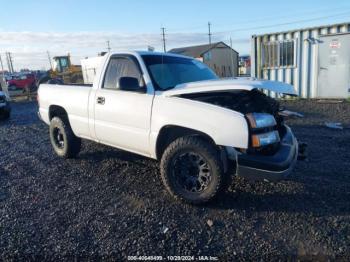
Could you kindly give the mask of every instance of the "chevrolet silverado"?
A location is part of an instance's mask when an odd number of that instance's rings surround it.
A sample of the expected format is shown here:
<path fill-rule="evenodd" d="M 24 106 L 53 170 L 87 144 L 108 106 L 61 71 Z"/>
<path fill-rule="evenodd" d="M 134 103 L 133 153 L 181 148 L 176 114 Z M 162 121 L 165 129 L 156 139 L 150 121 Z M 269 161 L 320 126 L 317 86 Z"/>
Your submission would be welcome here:
<path fill-rule="evenodd" d="M 219 79 L 212 70 L 200 61 L 184 56 L 152 52 L 121 52 L 105 54 L 92 85 L 41 84 L 38 92 L 39 116 L 49 127 L 50 140 L 55 152 L 63 158 L 73 158 L 79 153 L 81 146 L 81 139 L 88 139 L 100 143 L 155 159 L 160 161 L 160 175 L 165 187 L 174 197 L 193 204 L 200 204 L 212 199 L 227 186 L 230 177 L 234 174 L 248 178 L 270 180 L 283 179 L 291 173 L 298 156 L 298 143 L 290 128 L 284 124 L 278 101 L 264 94 L 263 90 L 282 94 L 296 95 L 293 86 L 284 83 L 252 79 Z"/>

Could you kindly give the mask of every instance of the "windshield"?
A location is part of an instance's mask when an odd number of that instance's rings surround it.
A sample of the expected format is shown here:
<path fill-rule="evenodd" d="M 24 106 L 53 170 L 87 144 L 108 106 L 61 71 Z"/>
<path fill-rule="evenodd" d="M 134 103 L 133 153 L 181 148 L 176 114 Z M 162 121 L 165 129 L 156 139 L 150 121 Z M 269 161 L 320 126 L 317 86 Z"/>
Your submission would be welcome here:
<path fill-rule="evenodd" d="M 163 55 L 143 55 L 142 57 L 145 63 L 154 85 L 156 90 L 166 90 L 171 89 L 180 84 L 199 81 L 216 79 L 218 78 L 212 70 L 200 61 L 194 59 Z"/>

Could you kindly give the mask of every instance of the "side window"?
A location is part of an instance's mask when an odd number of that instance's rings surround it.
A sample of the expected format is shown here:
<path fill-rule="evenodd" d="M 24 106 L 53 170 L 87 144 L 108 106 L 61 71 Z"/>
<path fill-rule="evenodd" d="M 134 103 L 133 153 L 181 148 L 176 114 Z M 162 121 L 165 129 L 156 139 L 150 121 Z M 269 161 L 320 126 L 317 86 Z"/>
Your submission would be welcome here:
<path fill-rule="evenodd" d="M 119 89 L 118 84 L 120 78 L 123 77 L 133 77 L 138 79 L 140 83 L 140 87 L 142 84 L 142 76 L 140 71 L 138 67 L 134 61 L 131 58 L 127 57 L 114 57 L 116 58 L 111 58 L 106 73 L 103 85 L 104 90 L 105 89 Z"/>

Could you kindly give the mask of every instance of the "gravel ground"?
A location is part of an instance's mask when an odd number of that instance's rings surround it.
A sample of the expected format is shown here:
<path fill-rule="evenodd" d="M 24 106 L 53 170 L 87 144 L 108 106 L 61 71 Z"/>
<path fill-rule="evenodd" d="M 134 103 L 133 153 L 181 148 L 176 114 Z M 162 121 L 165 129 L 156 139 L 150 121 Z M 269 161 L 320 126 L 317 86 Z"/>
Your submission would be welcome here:
<path fill-rule="evenodd" d="M 84 141 L 82 151 L 77 159 L 63 160 L 55 156 L 49 142 L 48 129 L 36 116 L 36 103 L 14 103 L 11 121 L 0 123 L 0 249 L 1 259 L 27 258 L 34 260 L 38 258 L 50 260 L 77 258 L 99 258 L 124 259 L 132 255 L 164 256 L 171 255 L 204 255 L 217 257 L 221 260 L 244 259 L 276 260 L 288 258 L 345 260 L 350 260 L 350 151 L 350 129 L 332 130 L 323 126 L 324 121 L 341 121 L 347 128 L 350 123 L 350 103 L 320 103 L 316 101 L 298 100 L 284 103 L 289 109 L 304 113 L 305 118 L 288 121 L 299 139 L 308 143 L 309 160 L 304 162 L 299 162 L 291 180 L 277 183 L 249 183 L 241 179 L 235 179 L 228 192 L 212 203 L 201 207 L 191 206 L 174 201 L 167 193 L 161 184 L 157 162 L 95 143 Z"/>

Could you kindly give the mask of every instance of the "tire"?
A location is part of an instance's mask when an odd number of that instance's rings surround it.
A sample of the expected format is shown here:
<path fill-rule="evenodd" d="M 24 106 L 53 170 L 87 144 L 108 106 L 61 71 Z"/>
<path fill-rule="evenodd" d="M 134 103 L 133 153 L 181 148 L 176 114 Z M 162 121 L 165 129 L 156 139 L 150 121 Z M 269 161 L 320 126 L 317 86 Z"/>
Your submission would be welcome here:
<path fill-rule="evenodd" d="M 55 117 L 51 119 L 49 133 L 50 131 L 50 140 L 54 150 L 58 156 L 65 158 L 73 158 L 80 152 L 81 146 L 81 139 L 75 136 L 71 128 L 67 119 L 62 118 L 58 117 Z"/>
<path fill-rule="evenodd" d="M 6 111 L 4 114 L 3 118 L 6 120 L 8 120 L 10 117 L 10 111 Z"/>
<path fill-rule="evenodd" d="M 0 120 L 8 120 L 10 117 L 10 112 L 9 111 L 5 111 L 1 114 L 0 115 Z"/>
<path fill-rule="evenodd" d="M 160 165 L 161 177 L 164 185 L 171 195 L 178 199 L 191 204 L 203 204 L 215 198 L 223 187 L 224 179 L 223 165 L 218 150 L 209 143 L 197 137 L 191 136 L 178 138 L 168 146 L 163 154 Z"/>

